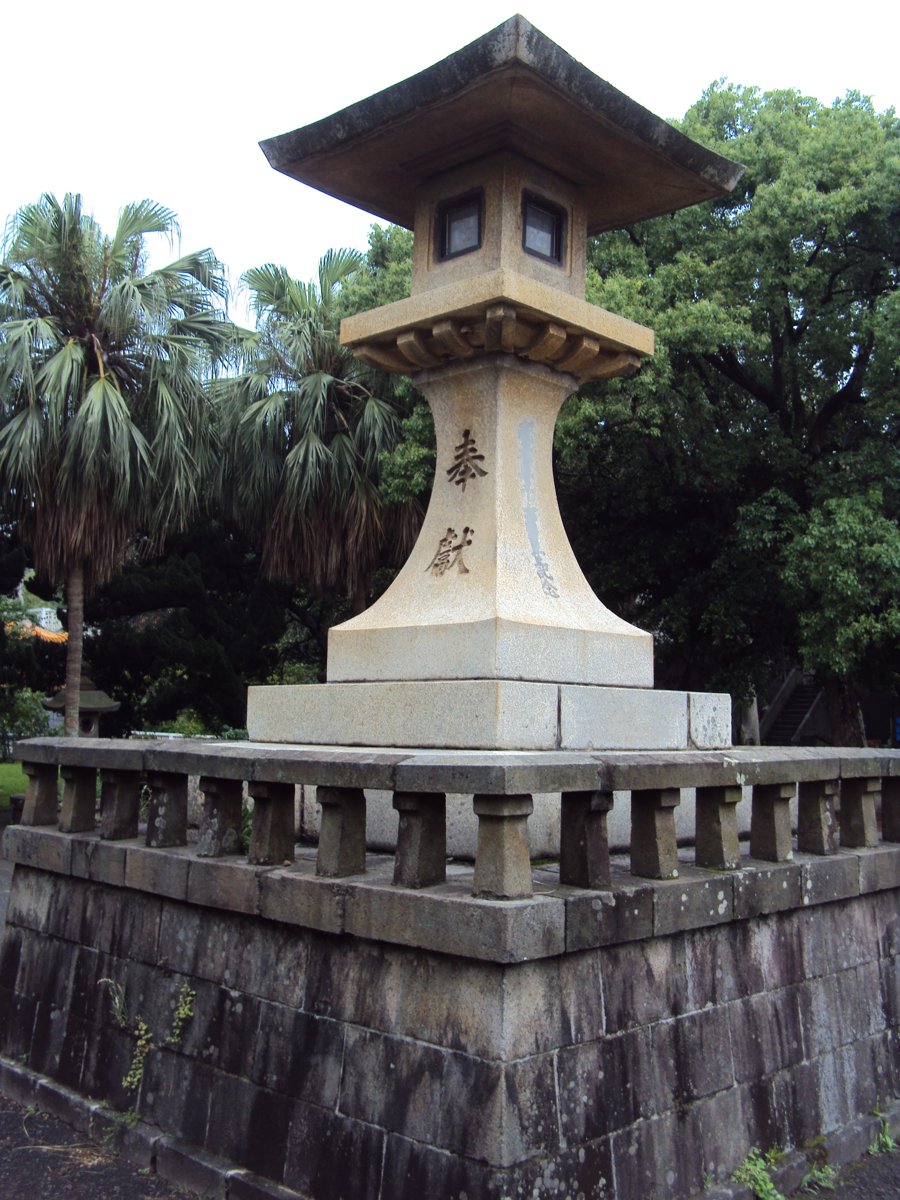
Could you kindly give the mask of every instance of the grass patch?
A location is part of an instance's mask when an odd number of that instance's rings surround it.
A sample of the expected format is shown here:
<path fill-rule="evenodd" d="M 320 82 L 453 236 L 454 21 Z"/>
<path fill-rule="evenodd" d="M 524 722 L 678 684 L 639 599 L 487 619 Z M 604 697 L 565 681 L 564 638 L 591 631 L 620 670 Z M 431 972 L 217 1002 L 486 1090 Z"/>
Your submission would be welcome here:
<path fill-rule="evenodd" d="M 27 787 L 27 778 L 19 763 L 0 763 L 0 807 L 9 806 L 11 794 L 24 793 Z"/>

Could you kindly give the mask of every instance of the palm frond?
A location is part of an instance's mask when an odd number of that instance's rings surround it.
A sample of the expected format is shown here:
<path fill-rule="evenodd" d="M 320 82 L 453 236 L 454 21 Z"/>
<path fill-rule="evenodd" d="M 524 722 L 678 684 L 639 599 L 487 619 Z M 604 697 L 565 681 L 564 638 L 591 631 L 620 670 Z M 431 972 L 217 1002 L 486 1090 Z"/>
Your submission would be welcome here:
<path fill-rule="evenodd" d="M 174 211 L 147 199 L 124 205 L 120 213 L 115 232 L 109 244 L 109 258 L 119 272 L 127 272 L 132 261 L 135 248 L 139 249 L 144 236 L 157 233 L 166 235 L 171 246 L 175 236 L 180 236 L 180 228 Z"/>
<path fill-rule="evenodd" d="M 46 395 L 58 397 L 58 408 L 64 406 L 67 402 L 75 400 L 79 396 L 84 368 L 84 348 L 82 344 L 70 338 L 45 360 L 36 372 L 35 381 L 37 388 Z"/>
<path fill-rule="evenodd" d="M 318 284 L 319 296 L 324 306 L 329 306 L 337 289 L 365 264 L 365 256 L 359 251 L 347 248 L 328 250 L 320 260 L 318 270 Z"/>
<path fill-rule="evenodd" d="M 149 275 L 148 279 L 157 278 L 167 280 L 177 279 L 183 284 L 188 284 L 189 290 L 184 292 L 182 299 L 186 301 L 189 297 L 198 303 L 202 298 L 208 303 L 208 296 L 212 295 L 225 299 L 228 293 L 227 281 L 223 264 L 218 260 L 212 250 L 208 248 L 181 257 Z M 190 288 L 190 281 L 199 285 L 199 289 Z"/>
<path fill-rule="evenodd" d="M 19 210 L 6 225 L 0 269 L 0 386 L 4 404 L 0 434 L 0 482 L 16 488 L 9 502 L 31 543 L 38 567 L 57 580 L 65 576 L 74 557 L 97 556 L 84 564 L 89 581 L 101 579 L 113 569 L 131 531 L 142 526 L 151 541 L 198 506 L 203 489 L 199 477 L 210 465 L 213 436 L 204 384 L 233 350 L 234 334 L 221 312 L 225 288 L 224 270 L 210 250 L 183 256 L 158 271 L 145 273 L 144 238 L 149 235 L 178 233 L 173 212 L 147 199 L 124 207 L 111 239 L 84 213 L 80 196 L 45 196 Z"/>
<path fill-rule="evenodd" d="M 0 486 L 21 499 L 22 503 L 33 505 L 43 473 L 46 458 L 55 453 L 55 447 L 48 444 L 43 421 L 39 409 L 33 405 L 26 405 L 12 416 L 0 430 Z"/>
<path fill-rule="evenodd" d="M 380 559 L 386 540 L 378 482 L 379 454 L 395 446 L 400 424 L 389 401 L 376 398 L 359 382 L 359 366 L 339 340 L 337 301 L 342 286 L 366 261 L 357 250 L 331 250 L 322 258 L 316 280 L 308 283 L 293 279 L 284 267 L 270 263 L 245 272 L 240 285 L 249 293 L 259 326 L 255 337 L 240 336 L 238 376 L 222 380 L 215 393 L 221 417 L 229 504 L 246 529 L 262 537 L 264 570 L 271 576 L 297 579 L 316 592 L 357 590 Z"/>
<path fill-rule="evenodd" d="M 256 268 L 251 268 L 241 276 L 239 290 L 251 293 L 251 309 L 259 317 L 270 311 L 285 317 L 291 313 L 290 298 L 296 291 L 290 286 L 295 283 L 284 267 L 269 263 Z"/>

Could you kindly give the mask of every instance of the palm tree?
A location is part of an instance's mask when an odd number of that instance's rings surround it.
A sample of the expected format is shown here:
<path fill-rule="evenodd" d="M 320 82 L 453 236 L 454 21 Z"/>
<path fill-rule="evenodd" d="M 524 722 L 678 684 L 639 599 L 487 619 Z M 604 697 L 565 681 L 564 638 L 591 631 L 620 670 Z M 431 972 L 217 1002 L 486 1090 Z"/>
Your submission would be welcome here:
<path fill-rule="evenodd" d="M 226 472 L 233 513 L 262 545 L 263 568 L 267 576 L 301 582 L 316 595 L 349 593 L 354 611 L 363 610 L 370 574 L 381 559 L 386 538 L 386 511 L 378 490 L 378 455 L 393 448 L 399 436 L 399 420 L 393 405 L 367 387 L 364 369 L 339 342 L 338 304 L 341 288 L 365 262 L 363 254 L 347 249 L 329 251 L 320 259 L 317 282 L 303 283 L 291 277 L 283 267 L 269 264 L 246 272 L 242 280 L 257 316 L 258 332 L 245 334 L 240 375 L 220 382 L 224 442 L 229 456 Z"/>
<path fill-rule="evenodd" d="M 216 301 L 226 293 L 223 269 L 209 249 L 185 256 L 159 270 L 147 271 L 145 237 L 159 232 L 172 238 L 178 227 L 173 212 L 146 199 L 124 207 L 111 238 L 82 209 L 81 196 L 67 194 L 61 203 L 49 194 L 18 211 L 7 224 L 0 265 L 0 484 L 5 504 L 18 520 L 38 573 L 65 589 L 69 615 L 65 723 L 66 734 L 77 735 L 85 594 L 115 574 L 137 534 L 147 549 L 158 547 L 167 530 L 181 525 L 200 501 L 201 476 L 211 457 L 211 426 L 205 411 L 209 371 L 227 347 L 230 329 Z"/>

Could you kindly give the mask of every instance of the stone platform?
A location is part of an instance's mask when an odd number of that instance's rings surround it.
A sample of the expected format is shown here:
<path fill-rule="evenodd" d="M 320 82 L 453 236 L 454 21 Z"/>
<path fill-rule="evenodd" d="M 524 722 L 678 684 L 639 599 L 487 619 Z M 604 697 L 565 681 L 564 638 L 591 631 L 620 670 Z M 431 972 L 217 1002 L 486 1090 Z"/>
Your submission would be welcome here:
<path fill-rule="evenodd" d="M 167 1161 L 206 1163 L 212 1194 L 246 1200 L 356 1196 L 381 1200 L 583 1196 L 588 1200 L 680 1200 L 729 1175 L 753 1145 L 799 1147 L 819 1140 L 900 1093 L 900 754 L 880 751 L 729 751 L 674 754 L 505 754 L 39 739 L 18 748 L 31 781 L 22 824 L 6 832 L 5 852 L 16 864 L 0 961 L 0 1053 L 82 1096 L 134 1114 Z M 443 796 L 460 789 L 473 792 L 479 832 L 475 865 L 447 864 L 443 851 Z M 561 791 L 560 865 L 534 866 L 527 859 L 530 792 Z M 396 855 L 365 855 L 365 786 L 392 789 L 399 823 Z M 294 783 L 315 783 L 324 808 L 320 846 L 295 848 L 292 832 Z M 609 857 L 604 826 L 614 790 L 631 813 L 631 853 Z M 695 849 L 678 852 L 672 815 L 682 786 L 697 792 Z M 199 843 L 188 848 L 184 823 L 187 773 L 201 776 L 204 801 Z M 230 839 L 245 781 L 255 799 L 249 855 Z M 750 857 L 739 846 L 733 814 L 743 786 L 752 790 Z M 146 1055 L 135 1058 L 140 1021 L 150 1033 Z M 147 788 L 147 829 L 138 827 L 141 788 Z M 66 785 L 58 808 L 57 769 Z"/>
<path fill-rule="evenodd" d="M 718 749 L 731 745 L 731 704 L 729 695 L 629 687 L 610 687 L 513 680 L 466 680 L 462 679 L 265 686 L 249 687 L 247 724 L 251 739 L 268 743 L 296 743 L 473 750 L 569 751 Z"/>

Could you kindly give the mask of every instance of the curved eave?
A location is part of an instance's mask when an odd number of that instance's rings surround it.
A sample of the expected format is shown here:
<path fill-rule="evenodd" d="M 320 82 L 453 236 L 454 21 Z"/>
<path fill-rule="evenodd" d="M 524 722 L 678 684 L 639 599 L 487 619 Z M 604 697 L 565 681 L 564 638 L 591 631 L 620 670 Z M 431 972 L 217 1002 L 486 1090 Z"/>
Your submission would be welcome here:
<path fill-rule="evenodd" d="M 121 706 L 120 702 L 116 702 L 104 692 L 98 691 L 80 691 L 79 696 L 79 712 L 104 714 L 118 711 Z M 60 692 L 50 699 L 42 701 L 42 706 L 49 711 L 63 711 L 65 707 L 65 692 Z"/>
<path fill-rule="evenodd" d="M 518 15 L 476 41 L 416 75 L 320 121 L 260 143 L 269 163 L 276 169 L 334 197 L 397 224 L 412 228 L 417 185 L 436 174 L 495 150 L 510 149 L 534 159 L 580 186 L 588 208 L 588 232 L 593 234 L 727 194 L 741 177 L 743 166 L 701 147 L 582 65 Z"/>

